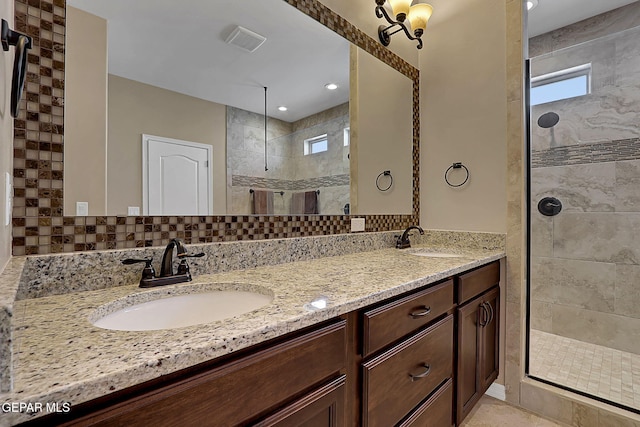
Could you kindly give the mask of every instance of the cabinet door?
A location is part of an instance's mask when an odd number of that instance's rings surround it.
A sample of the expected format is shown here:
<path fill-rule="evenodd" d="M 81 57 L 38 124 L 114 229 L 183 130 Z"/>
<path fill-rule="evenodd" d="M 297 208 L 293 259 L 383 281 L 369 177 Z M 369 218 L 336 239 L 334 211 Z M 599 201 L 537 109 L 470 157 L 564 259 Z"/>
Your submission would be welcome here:
<path fill-rule="evenodd" d="M 495 287 L 488 292 L 472 300 L 460 308 L 457 313 L 458 327 L 458 361 L 457 384 L 457 423 L 460 424 L 498 375 L 499 341 L 499 288 Z"/>
<path fill-rule="evenodd" d="M 480 325 L 480 318 L 483 314 L 480 305 L 482 301 L 481 298 L 476 298 L 457 310 L 458 336 L 457 387 L 457 423 L 459 424 L 470 411 L 481 396 L 480 387 L 478 362 L 480 359 L 480 344 L 482 331 Z"/>
<path fill-rule="evenodd" d="M 308 394 L 294 402 L 262 421 L 255 424 L 255 427 L 341 427 L 345 425 L 344 420 L 344 416 L 345 382 L 346 376 L 342 376 L 328 384 Z"/>
<path fill-rule="evenodd" d="M 102 427 L 119 426 L 210 426 L 215 427 L 244 425 L 282 405 L 299 395 L 330 378 L 335 377 L 345 366 L 346 321 L 338 321 L 215 367 L 204 372 L 179 380 L 175 383 L 143 394 L 94 412 L 82 418 L 72 421 L 68 425 L 98 425 Z"/>
<path fill-rule="evenodd" d="M 499 363 L 499 289 L 498 287 L 481 297 L 481 304 L 486 308 L 480 310 L 488 311 L 488 318 L 485 325 L 482 328 L 481 335 L 480 358 L 480 381 L 481 393 L 484 393 L 495 380 L 498 374 Z"/>

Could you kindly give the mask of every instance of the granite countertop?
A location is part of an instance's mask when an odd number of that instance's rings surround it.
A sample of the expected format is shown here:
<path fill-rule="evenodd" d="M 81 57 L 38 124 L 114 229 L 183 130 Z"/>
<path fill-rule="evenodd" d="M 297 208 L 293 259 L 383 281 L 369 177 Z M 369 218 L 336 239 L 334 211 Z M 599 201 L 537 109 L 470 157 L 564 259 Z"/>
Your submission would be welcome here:
<path fill-rule="evenodd" d="M 436 258 L 410 255 L 406 250 L 388 249 L 198 276 L 190 283 L 147 289 L 141 289 L 134 285 L 15 301 L 14 308 L 13 391 L 0 394 L 0 402 L 68 402 L 76 404 L 212 359 L 361 308 L 504 257 L 503 250 L 440 248 L 444 252 L 455 252 L 463 256 L 456 258 Z M 253 289 L 274 295 L 273 302 L 257 310 L 227 320 L 175 329 L 151 331 L 113 331 L 95 327 L 89 321 L 104 304 L 136 294 L 143 301 L 148 294 L 181 292 L 188 288 L 195 292 L 214 289 Z M 0 425 L 9 425 L 29 419 L 28 414 L 0 413 Z M 309 303 L 319 297 L 327 298 L 327 308 L 314 309 Z"/>

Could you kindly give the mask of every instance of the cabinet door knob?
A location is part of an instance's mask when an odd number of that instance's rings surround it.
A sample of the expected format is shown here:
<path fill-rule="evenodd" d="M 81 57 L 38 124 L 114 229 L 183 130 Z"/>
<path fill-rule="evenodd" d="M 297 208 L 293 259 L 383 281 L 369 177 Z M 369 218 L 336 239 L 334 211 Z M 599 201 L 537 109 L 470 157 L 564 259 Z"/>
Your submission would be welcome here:
<path fill-rule="evenodd" d="M 408 314 L 411 316 L 411 317 L 415 319 L 427 316 L 431 313 L 431 308 L 424 305 L 422 309 L 415 310 Z"/>
<path fill-rule="evenodd" d="M 429 364 L 424 364 L 423 363 L 422 368 L 419 372 L 415 372 L 409 373 L 412 382 L 423 378 L 429 375 L 431 369 Z"/>

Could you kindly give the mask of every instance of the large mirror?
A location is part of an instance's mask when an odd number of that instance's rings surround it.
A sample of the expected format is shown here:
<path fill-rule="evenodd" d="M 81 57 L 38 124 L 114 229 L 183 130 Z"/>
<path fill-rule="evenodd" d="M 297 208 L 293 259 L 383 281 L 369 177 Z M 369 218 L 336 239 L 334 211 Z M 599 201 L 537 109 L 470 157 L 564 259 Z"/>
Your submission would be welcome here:
<path fill-rule="evenodd" d="M 187 0 L 179 2 L 148 0 L 68 0 L 66 20 L 64 215 L 157 215 L 292 214 L 397 213 L 412 213 L 412 80 L 353 46 L 343 38 L 281 0 Z M 385 170 L 392 170 L 392 181 L 384 174 L 377 183 L 375 178 Z"/>

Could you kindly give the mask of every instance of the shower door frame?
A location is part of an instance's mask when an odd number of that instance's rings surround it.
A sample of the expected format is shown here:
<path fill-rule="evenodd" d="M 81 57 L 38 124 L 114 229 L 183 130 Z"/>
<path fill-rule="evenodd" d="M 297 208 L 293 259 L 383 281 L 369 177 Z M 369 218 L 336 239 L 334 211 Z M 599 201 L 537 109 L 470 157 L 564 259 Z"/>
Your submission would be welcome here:
<path fill-rule="evenodd" d="M 530 351 L 531 339 L 530 335 L 531 325 L 531 234 L 531 214 L 533 206 L 532 198 L 531 173 L 531 158 L 532 136 L 530 94 L 531 88 L 531 58 L 525 58 L 524 63 L 524 76 L 525 82 L 524 86 L 525 120 L 524 128 L 526 133 L 525 142 L 525 184 L 526 198 L 525 202 L 526 210 L 526 233 L 525 288 L 526 292 L 525 301 L 526 308 L 525 323 L 525 377 L 570 392 L 628 411 L 638 414 L 640 414 L 640 408 L 635 408 L 613 401 L 555 382 L 539 377 L 530 373 Z"/>

